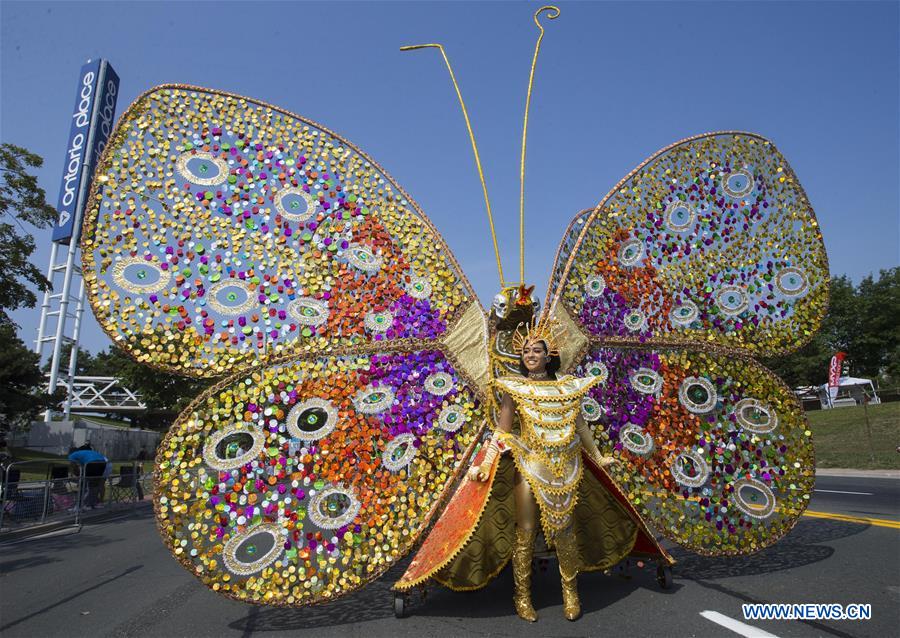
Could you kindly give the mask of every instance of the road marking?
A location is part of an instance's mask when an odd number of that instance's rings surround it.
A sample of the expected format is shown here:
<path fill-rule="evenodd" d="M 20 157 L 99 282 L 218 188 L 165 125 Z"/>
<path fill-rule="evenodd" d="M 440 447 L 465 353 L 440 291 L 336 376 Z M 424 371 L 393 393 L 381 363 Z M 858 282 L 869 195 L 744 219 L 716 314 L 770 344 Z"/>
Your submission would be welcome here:
<path fill-rule="evenodd" d="M 825 489 L 815 489 L 814 492 L 831 493 L 843 494 L 858 495 L 873 495 L 873 493 L 858 492 L 850 491 L 825 490 Z"/>
<path fill-rule="evenodd" d="M 757 627 L 744 623 L 714 611 L 704 611 L 699 614 L 707 619 L 724 627 L 738 634 L 747 638 L 778 638 L 777 636 Z"/>
<path fill-rule="evenodd" d="M 864 517 L 860 517 L 824 512 L 813 511 L 807 510 L 803 515 L 815 518 L 822 518 L 850 522 L 866 524 L 896 529 L 900 529 L 900 521 Z"/>

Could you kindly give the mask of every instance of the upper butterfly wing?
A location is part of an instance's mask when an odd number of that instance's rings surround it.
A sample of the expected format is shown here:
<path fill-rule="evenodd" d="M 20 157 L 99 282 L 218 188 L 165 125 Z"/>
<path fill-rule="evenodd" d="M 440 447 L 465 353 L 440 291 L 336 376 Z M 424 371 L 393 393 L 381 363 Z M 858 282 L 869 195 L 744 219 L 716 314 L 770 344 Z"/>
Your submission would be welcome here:
<path fill-rule="evenodd" d="M 809 340 L 820 324 L 827 306 L 828 263 L 817 220 L 799 181 L 773 143 L 749 133 L 723 132 L 688 138 L 658 152 L 629 174 L 592 210 L 579 213 L 568 228 L 559 249 L 549 285 L 550 306 L 562 305 L 588 336 L 609 343 L 716 344 L 762 357 L 793 350 Z"/>
<path fill-rule="evenodd" d="M 482 312 L 475 293 L 441 237 L 411 198 L 372 160 L 343 138 L 314 122 L 251 99 L 200 88 L 161 85 L 138 98 L 120 119 L 95 174 L 95 189 L 86 211 L 82 237 L 84 279 L 95 316 L 114 342 L 138 360 L 173 372 L 196 377 L 221 375 L 247 367 L 261 358 L 330 350 L 395 339 L 435 340 L 469 309 Z"/>

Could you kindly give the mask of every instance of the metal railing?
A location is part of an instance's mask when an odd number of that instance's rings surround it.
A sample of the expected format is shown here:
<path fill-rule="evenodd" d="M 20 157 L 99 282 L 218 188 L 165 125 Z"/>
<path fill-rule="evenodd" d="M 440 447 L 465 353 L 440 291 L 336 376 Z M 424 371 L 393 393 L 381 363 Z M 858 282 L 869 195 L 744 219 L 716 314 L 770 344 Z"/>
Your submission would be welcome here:
<path fill-rule="evenodd" d="M 79 527 L 86 518 L 104 511 L 117 511 L 132 508 L 152 495 L 152 472 L 141 463 L 112 464 L 120 468 L 117 474 L 93 476 L 86 475 L 83 467 L 76 470 L 74 464 L 39 461 L 22 461 L 5 466 L 0 477 L 0 532 L 10 532 L 50 523 Z"/>

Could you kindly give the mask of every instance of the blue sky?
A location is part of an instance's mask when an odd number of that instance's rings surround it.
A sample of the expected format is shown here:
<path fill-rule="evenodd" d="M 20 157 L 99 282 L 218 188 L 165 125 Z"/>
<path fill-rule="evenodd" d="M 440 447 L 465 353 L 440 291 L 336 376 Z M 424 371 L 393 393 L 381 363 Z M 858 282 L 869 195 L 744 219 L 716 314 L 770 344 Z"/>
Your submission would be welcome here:
<path fill-rule="evenodd" d="M 47 161 L 38 176 L 51 201 L 56 202 L 78 70 L 87 58 L 107 57 L 121 77 L 119 113 L 141 92 L 164 82 L 190 83 L 252 96 L 306 116 L 337 131 L 372 155 L 412 194 L 441 231 L 485 302 L 496 292 L 497 278 L 480 189 L 462 117 L 437 51 L 399 52 L 400 45 L 439 41 L 446 47 L 469 109 L 486 173 L 508 279 L 518 272 L 518 161 L 524 98 L 536 30 L 530 18 L 538 3 L 258 3 L 236 2 L 47 3 L 6 1 L 0 3 L 0 139 L 37 151 Z M 847 274 L 854 280 L 900 262 L 900 191 L 898 79 L 900 3 L 894 2 L 561 2 L 562 16 L 548 25 L 538 69 L 530 119 L 526 192 L 526 276 L 543 295 L 556 247 L 568 222 L 580 209 L 593 207 L 619 179 L 654 151 L 681 138 L 710 130 L 742 129 L 772 138 L 800 177 L 821 222 L 833 274 Z M 95 352 L 110 343 L 89 316 L 81 344 Z M 38 309 L 14 313 L 24 340 L 33 341 Z M 49 231 L 39 231 L 35 261 L 43 270 L 49 253 Z"/>

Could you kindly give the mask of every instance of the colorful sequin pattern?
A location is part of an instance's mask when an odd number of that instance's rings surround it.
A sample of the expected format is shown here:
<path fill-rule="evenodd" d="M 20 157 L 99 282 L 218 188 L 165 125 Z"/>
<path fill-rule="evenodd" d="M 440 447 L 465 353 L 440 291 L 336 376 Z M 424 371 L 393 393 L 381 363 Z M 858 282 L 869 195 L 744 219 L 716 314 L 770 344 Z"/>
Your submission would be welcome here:
<path fill-rule="evenodd" d="M 416 351 L 319 358 L 256 368 L 206 392 L 184 413 L 165 438 L 157 460 L 157 518 L 164 538 L 181 563 L 212 589 L 247 602 L 297 605 L 331 599 L 372 581 L 411 548 L 440 503 L 444 491 L 473 442 L 484 416 L 476 395 L 439 350 Z"/>
<path fill-rule="evenodd" d="M 85 279 L 94 313 L 111 338 L 142 362 L 191 376 L 213 376 L 240 370 L 263 356 L 281 356 L 397 339 L 429 340 L 445 333 L 460 308 L 476 297 L 440 236 L 416 206 L 377 165 L 345 140 L 312 122 L 252 100 L 206 90 L 161 86 L 138 99 L 121 119 L 97 172 L 97 188 L 86 215 L 82 244 Z"/>
<path fill-rule="evenodd" d="M 760 137 L 739 132 L 703 135 L 677 144 L 654 156 L 619 184 L 595 210 L 582 213 L 570 225 L 559 252 L 549 287 L 591 336 L 607 343 L 657 343 L 661 344 L 714 343 L 763 356 L 789 351 L 808 340 L 819 327 L 827 302 L 828 264 L 817 221 L 797 178 L 774 145 Z"/>
<path fill-rule="evenodd" d="M 792 393 L 776 376 L 754 362 L 730 356 L 673 349 L 654 351 L 634 349 L 600 348 L 589 353 L 576 370 L 576 374 L 605 376 L 605 381 L 592 388 L 582 406 L 585 419 L 595 430 L 598 445 L 606 454 L 615 453 L 624 463 L 607 469 L 648 523 L 674 541 L 701 554 L 737 554 L 755 552 L 779 540 L 793 526 L 808 504 L 814 481 L 814 456 L 811 438 L 802 410 Z"/>

